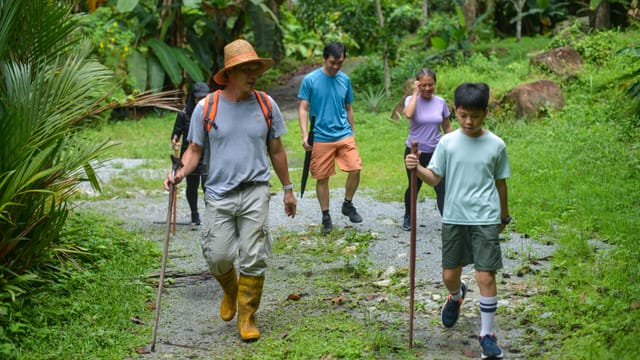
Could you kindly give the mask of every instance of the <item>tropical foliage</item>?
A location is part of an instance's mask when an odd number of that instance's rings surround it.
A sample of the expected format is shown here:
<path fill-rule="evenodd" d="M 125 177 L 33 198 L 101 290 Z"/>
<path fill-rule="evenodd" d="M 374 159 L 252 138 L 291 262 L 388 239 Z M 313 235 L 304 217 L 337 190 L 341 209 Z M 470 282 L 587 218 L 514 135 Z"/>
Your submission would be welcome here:
<path fill-rule="evenodd" d="M 102 94 L 107 93 L 112 73 L 101 64 L 88 58 L 92 48 L 79 35 L 77 22 L 68 7 L 45 0 L 14 0 L 0 3 L 0 260 L 0 323 L 11 319 L 10 305 L 46 274 L 46 266 L 53 256 L 63 257 L 72 249 L 59 247 L 59 240 L 69 211 L 68 200 L 82 181 L 90 181 L 93 186 L 99 187 L 91 161 L 107 150 L 103 143 L 88 143 L 77 134 L 87 113 L 97 106 Z M 4 323 L 1 328 L 11 331 Z"/>
<path fill-rule="evenodd" d="M 183 0 L 158 1 L 148 0 L 119 0 L 113 1 L 88 15 L 83 23 L 84 32 L 93 40 L 94 47 L 104 63 L 119 74 L 124 81 L 123 90 L 127 94 L 148 90 L 156 92 L 166 88 L 175 88 L 198 81 L 205 81 L 223 65 L 223 48 L 225 44 L 240 36 L 252 39 L 259 53 L 268 54 L 278 60 L 285 56 L 282 44 L 282 32 L 279 26 L 277 2 L 264 0 L 229 1 Z"/>

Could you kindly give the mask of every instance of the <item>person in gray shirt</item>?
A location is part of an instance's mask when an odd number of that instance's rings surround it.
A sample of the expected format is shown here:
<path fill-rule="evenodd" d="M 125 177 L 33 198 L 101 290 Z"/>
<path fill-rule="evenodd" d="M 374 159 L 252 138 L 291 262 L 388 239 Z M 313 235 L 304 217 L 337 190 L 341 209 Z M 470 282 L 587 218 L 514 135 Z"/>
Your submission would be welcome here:
<path fill-rule="evenodd" d="M 201 246 L 210 271 L 220 284 L 224 293 L 220 307 L 220 317 L 225 321 L 232 321 L 237 311 L 237 325 L 242 341 L 254 341 L 259 339 L 260 333 L 256 325 L 254 316 L 260 304 L 267 265 L 267 260 L 271 253 L 272 239 L 268 226 L 270 191 L 269 181 L 271 164 L 283 187 L 285 215 L 295 217 L 297 203 L 290 180 L 286 153 L 280 138 L 286 131 L 284 119 L 276 103 L 267 95 L 271 108 L 270 121 L 265 121 L 265 113 L 254 89 L 258 77 L 273 65 L 273 59 L 258 57 L 251 44 L 243 40 L 235 40 L 224 47 L 225 64 L 223 68 L 214 75 L 214 81 L 226 87 L 217 94 L 213 125 L 206 131 L 203 120 L 205 106 L 209 106 L 212 94 L 198 103 L 193 113 L 188 138 L 190 143 L 182 158 L 184 166 L 175 172 L 175 177 L 170 173 L 165 180 L 165 188 L 169 190 L 169 183 L 177 184 L 196 167 L 205 146 L 210 150 L 205 153 L 208 168 L 205 195 L 206 210 L 203 219 Z M 234 264 L 238 257 L 239 279 Z"/>

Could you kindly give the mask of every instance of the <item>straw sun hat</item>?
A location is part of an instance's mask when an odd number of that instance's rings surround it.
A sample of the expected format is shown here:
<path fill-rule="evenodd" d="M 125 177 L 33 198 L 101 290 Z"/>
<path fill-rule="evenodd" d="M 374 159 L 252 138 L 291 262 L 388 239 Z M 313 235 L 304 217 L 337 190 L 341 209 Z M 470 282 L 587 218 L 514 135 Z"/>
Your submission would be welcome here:
<path fill-rule="evenodd" d="M 224 48 L 224 67 L 215 74 L 213 78 L 215 82 L 221 85 L 227 85 L 227 79 L 225 76 L 225 72 L 234 67 L 248 63 L 256 63 L 262 66 L 258 71 L 258 75 L 263 73 L 271 67 L 275 62 L 270 58 L 262 58 L 258 57 L 254 49 L 250 43 L 242 39 L 238 39 L 228 44 Z"/>

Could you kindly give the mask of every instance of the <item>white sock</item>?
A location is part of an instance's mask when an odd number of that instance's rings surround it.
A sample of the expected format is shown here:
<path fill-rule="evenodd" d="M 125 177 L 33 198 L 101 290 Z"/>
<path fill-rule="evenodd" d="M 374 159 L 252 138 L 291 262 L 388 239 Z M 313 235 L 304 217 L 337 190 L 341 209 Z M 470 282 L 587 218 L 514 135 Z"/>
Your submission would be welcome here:
<path fill-rule="evenodd" d="M 457 301 L 461 298 L 462 294 L 462 287 L 461 287 L 457 290 L 452 292 L 451 290 L 449 293 L 451 296 L 451 300 L 456 301 Z"/>
<path fill-rule="evenodd" d="M 487 297 L 479 296 L 480 303 L 481 319 L 481 331 L 480 336 L 484 336 L 493 333 L 493 322 L 497 308 L 497 297 Z"/>

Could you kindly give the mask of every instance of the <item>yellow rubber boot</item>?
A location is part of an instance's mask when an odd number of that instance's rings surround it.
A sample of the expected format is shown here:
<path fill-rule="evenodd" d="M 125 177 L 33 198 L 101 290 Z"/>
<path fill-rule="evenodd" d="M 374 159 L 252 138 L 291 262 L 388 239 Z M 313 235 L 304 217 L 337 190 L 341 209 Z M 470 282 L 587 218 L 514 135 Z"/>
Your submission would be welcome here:
<path fill-rule="evenodd" d="M 241 273 L 239 280 L 238 289 L 238 328 L 243 341 L 254 341 L 259 339 L 260 333 L 255 323 L 255 314 L 260 304 L 264 281 L 264 276 L 258 277 L 242 275 Z"/>
<path fill-rule="evenodd" d="M 220 307 L 220 316 L 222 320 L 229 321 L 233 319 L 236 313 L 237 305 L 238 282 L 235 269 L 233 268 L 226 274 L 219 276 L 215 276 L 216 279 L 222 287 L 224 293 Z"/>

